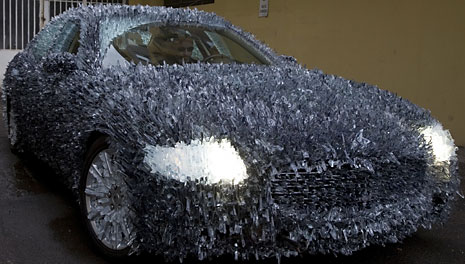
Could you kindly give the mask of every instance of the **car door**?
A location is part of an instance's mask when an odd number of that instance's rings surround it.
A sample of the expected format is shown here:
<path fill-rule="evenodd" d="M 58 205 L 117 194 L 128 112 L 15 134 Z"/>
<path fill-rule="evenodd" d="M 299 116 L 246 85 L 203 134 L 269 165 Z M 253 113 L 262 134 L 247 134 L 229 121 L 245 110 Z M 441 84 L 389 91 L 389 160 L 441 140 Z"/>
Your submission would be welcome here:
<path fill-rule="evenodd" d="M 69 79 L 74 79 L 78 71 L 77 62 L 77 54 L 79 49 L 80 27 L 79 21 L 71 20 L 63 20 L 62 27 L 58 29 L 58 33 L 55 38 L 51 43 L 50 47 L 41 59 L 37 67 L 38 77 L 35 84 L 39 87 L 40 91 L 38 95 L 41 99 L 35 113 L 38 129 L 35 138 L 37 144 L 34 149 L 37 150 L 36 156 L 53 167 L 62 171 L 68 167 L 60 159 L 56 159 L 56 156 L 67 155 L 69 143 L 72 138 L 73 133 L 71 124 L 74 117 L 68 114 L 77 112 L 72 110 L 73 106 L 70 102 L 73 95 L 73 90 L 69 83 Z"/>
<path fill-rule="evenodd" d="M 53 43 L 60 33 L 64 23 L 63 19 L 55 19 L 36 35 L 23 52 L 18 53 L 10 63 L 5 74 L 4 87 L 4 92 L 6 100 L 7 111 L 7 119 L 9 130 L 10 143 L 12 150 L 26 151 L 34 154 L 33 150 L 36 143 L 35 136 L 41 133 L 41 125 L 46 113 L 42 111 L 47 101 L 43 99 L 47 96 L 42 91 L 41 79 L 42 73 L 42 64 L 50 49 Z"/>

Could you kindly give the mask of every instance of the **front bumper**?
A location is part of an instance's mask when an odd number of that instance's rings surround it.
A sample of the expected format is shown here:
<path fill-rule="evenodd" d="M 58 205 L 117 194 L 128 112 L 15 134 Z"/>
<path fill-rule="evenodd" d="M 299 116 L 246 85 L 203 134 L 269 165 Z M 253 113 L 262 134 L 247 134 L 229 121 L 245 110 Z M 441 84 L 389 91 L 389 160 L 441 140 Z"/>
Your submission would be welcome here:
<path fill-rule="evenodd" d="M 241 259 L 289 256 L 305 253 L 325 253 L 348 254 L 372 244 L 384 244 L 401 240 L 421 227 L 430 227 L 433 223 L 444 220 L 448 214 L 457 184 L 456 165 L 453 161 L 438 168 L 416 160 L 399 160 L 398 163 L 375 164 L 372 171 L 347 165 L 331 167 L 329 163 L 325 170 L 305 173 L 297 171 L 292 177 L 282 172 L 277 174 L 270 171 L 269 176 L 261 178 L 250 177 L 243 185 L 206 185 L 198 181 L 181 182 L 156 175 L 145 175 L 134 190 L 134 207 L 137 217 L 136 227 L 137 233 L 134 250 L 164 255 L 168 260 L 195 256 L 202 259 L 229 254 Z M 448 182 L 437 175 L 446 171 L 450 175 Z"/>

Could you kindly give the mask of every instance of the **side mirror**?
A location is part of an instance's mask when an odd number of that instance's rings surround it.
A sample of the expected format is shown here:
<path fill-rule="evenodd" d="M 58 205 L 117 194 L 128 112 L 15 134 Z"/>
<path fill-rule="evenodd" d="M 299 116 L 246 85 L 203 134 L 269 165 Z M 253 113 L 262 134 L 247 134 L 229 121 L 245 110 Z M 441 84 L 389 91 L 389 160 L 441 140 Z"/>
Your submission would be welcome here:
<path fill-rule="evenodd" d="M 44 71 L 48 73 L 63 74 L 68 74 L 78 69 L 75 55 L 65 52 L 66 53 L 61 53 L 51 54 L 47 55 L 44 62 L 43 63 L 43 67 Z"/>

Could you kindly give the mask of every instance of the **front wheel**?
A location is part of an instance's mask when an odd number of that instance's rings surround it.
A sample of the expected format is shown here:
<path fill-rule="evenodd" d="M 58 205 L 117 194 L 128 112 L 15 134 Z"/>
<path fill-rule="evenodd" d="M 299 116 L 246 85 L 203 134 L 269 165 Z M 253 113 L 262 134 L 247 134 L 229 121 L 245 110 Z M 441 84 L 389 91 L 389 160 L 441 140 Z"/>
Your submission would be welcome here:
<path fill-rule="evenodd" d="M 118 170 L 114 162 L 114 154 L 109 148 L 107 137 L 100 137 L 93 142 L 86 155 L 79 189 L 81 210 L 85 224 L 95 246 L 100 252 L 109 257 L 122 257 L 128 255 L 132 241 L 133 224 L 130 207 L 128 193 L 128 187 L 125 176 L 122 172 Z"/>

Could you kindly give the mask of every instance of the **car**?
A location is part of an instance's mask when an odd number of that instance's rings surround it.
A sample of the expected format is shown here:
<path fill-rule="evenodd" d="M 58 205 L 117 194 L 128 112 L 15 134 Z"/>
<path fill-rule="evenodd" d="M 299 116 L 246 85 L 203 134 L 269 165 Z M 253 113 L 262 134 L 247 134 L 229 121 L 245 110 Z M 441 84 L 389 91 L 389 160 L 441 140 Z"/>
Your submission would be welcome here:
<path fill-rule="evenodd" d="M 28 154 L 52 168 L 58 179 L 71 190 L 80 206 L 84 222 L 95 247 L 107 256 L 118 257 L 145 252 L 164 256 L 167 260 L 182 259 L 193 256 L 201 260 L 226 255 L 239 259 L 293 256 L 304 254 L 348 254 L 368 246 L 398 242 L 418 229 L 445 222 L 458 188 L 456 147 L 450 134 L 428 111 L 394 94 L 371 85 L 304 68 L 293 57 L 278 55 L 251 35 L 214 14 L 196 10 L 141 6 L 88 6 L 70 10 L 55 18 L 9 63 L 3 84 L 3 96 L 11 149 L 18 154 Z"/>

